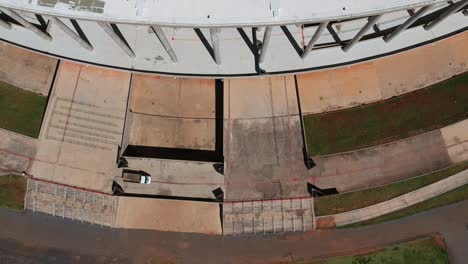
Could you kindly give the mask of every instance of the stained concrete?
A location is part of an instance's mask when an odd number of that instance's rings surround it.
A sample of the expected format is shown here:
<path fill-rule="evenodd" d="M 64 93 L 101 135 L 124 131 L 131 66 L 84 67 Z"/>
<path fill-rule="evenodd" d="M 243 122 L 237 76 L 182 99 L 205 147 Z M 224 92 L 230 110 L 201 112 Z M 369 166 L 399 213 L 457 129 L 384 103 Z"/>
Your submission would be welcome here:
<path fill-rule="evenodd" d="M 332 70 L 328 70 L 302 75 L 298 75 L 298 85 L 300 88 L 301 101 L 304 114 L 323 112 L 356 106 L 362 104 L 377 101 L 383 99 L 379 85 L 379 82 L 374 64 L 371 62 L 356 65 L 349 68 L 345 67 Z"/>
<path fill-rule="evenodd" d="M 133 90 L 131 108 L 134 113 L 145 113 L 160 116 L 164 116 L 186 118 L 215 118 L 215 80 L 209 79 L 197 79 L 173 78 L 145 75 L 134 75 L 133 80 Z"/>
<path fill-rule="evenodd" d="M 453 163 L 462 162 L 468 160 L 468 118 L 455 124 L 445 127 L 441 129 L 441 133 L 445 143 L 449 156 Z"/>
<path fill-rule="evenodd" d="M 67 0 L 37 0 L 37 4 L 41 6 L 55 7 L 57 5 L 69 5 L 70 10 L 71 9 L 76 9 L 76 10 L 92 12 L 97 13 L 103 13 L 104 11 L 105 3 L 107 2 L 100 0 L 77 1 Z"/>
<path fill-rule="evenodd" d="M 182 232 L 213 234 L 222 234 L 219 204 L 215 203 L 187 201 L 174 200 L 152 199 L 128 197 L 120 197 L 119 199 L 116 217 L 116 227 L 136 229 L 148 229 L 165 231 Z"/>
<path fill-rule="evenodd" d="M 190 119 L 172 118 L 137 114 L 133 114 L 133 117 L 129 143 L 131 145 L 139 145 L 156 147 L 179 148 L 210 150 L 215 150 L 215 119 Z"/>
<path fill-rule="evenodd" d="M 23 171 L 27 171 L 33 159 L 37 149 L 37 140 L 32 138 L 21 135 L 4 129 L 0 129 L 0 174 L 2 173 L 15 172 L 19 173 Z"/>
<path fill-rule="evenodd" d="M 140 75 L 135 75 L 133 83 L 132 103 L 130 107 L 133 119 L 131 127 L 129 144 L 157 147 L 179 148 L 209 150 L 214 150 L 216 142 L 215 97 L 215 80 L 179 79 Z"/>
<path fill-rule="evenodd" d="M 0 80 L 8 83 L 23 89 L 29 90 L 46 96 L 49 92 L 58 60 L 53 58 L 42 55 L 4 43 L 0 45 Z"/>
<path fill-rule="evenodd" d="M 262 199 L 308 196 L 305 181 L 307 175 L 302 156 L 302 142 L 299 118 L 297 114 L 297 98 L 295 93 L 293 76 L 265 78 L 225 80 L 225 149 L 226 200 L 237 200 Z"/>
<path fill-rule="evenodd" d="M 319 188 L 329 188 L 336 187 L 340 192 L 356 190 L 389 183 L 417 175 L 426 173 L 449 166 L 452 162 L 447 152 L 440 130 L 431 132 L 399 141 L 375 147 L 361 150 L 313 158 L 318 165 L 310 171 L 311 179 Z"/>

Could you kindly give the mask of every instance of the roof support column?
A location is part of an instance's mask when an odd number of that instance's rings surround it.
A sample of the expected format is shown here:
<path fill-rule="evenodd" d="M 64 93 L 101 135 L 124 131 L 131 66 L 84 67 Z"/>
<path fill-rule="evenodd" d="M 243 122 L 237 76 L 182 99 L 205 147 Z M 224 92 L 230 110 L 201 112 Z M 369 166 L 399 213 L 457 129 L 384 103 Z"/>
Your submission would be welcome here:
<path fill-rule="evenodd" d="M 385 42 L 389 42 L 399 35 L 402 32 L 412 25 L 415 21 L 425 14 L 430 8 L 432 6 L 425 6 L 421 8 L 416 12 L 408 19 L 396 29 L 388 35 L 383 38 Z"/>
<path fill-rule="evenodd" d="M 265 28 L 264 37 L 263 35 L 263 40 L 260 52 L 259 59 L 259 63 L 262 63 L 265 57 L 266 51 L 270 41 L 272 29 L 273 28 L 269 26 Z"/>
<path fill-rule="evenodd" d="M 221 63 L 220 53 L 219 44 L 219 34 L 220 29 L 216 28 L 210 28 L 210 34 L 212 45 L 214 56 L 216 64 L 220 65 Z"/>
<path fill-rule="evenodd" d="M 104 22 L 97 22 L 99 25 L 109 36 L 130 58 L 135 58 L 135 54 L 127 45 L 116 33 L 113 29 L 108 23 Z"/>
<path fill-rule="evenodd" d="M 155 25 L 151 26 L 151 27 L 157 36 L 160 42 L 163 46 L 173 62 L 176 63 L 178 62 L 178 59 L 175 53 L 165 35 L 163 31 L 160 26 Z"/>
<path fill-rule="evenodd" d="M 24 18 L 14 11 L 10 9 L 3 9 L 2 12 L 14 19 L 26 28 L 30 30 L 42 38 L 46 40 L 51 41 L 52 39 L 52 37 L 48 34 L 42 31 L 35 26 Z"/>
<path fill-rule="evenodd" d="M 312 50 L 320 36 L 321 36 L 323 32 L 326 28 L 329 23 L 329 21 L 327 21 L 320 23 L 320 24 L 309 42 L 306 47 L 302 55 L 301 56 L 302 59 L 306 58 L 310 51 Z"/>
<path fill-rule="evenodd" d="M 76 33 L 71 29 L 62 21 L 59 18 L 55 17 L 49 17 L 53 22 L 56 26 L 73 39 L 79 44 L 86 49 L 90 51 L 94 50 L 93 49 L 93 48 L 88 42 L 83 39 Z"/>
<path fill-rule="evenodd" d="M 464 7 L 468 5 L 468 0 L 461 0 L 461 1 L 451 6 L 443 13 L 437 18 L 434 20 L 423 26 L 425 30 L 429 30 L 431 29 L 440 23 L 449 16 L 458 11 Z"/>
<path fill-rule="evenodd" d="M 9 30 L 10 29 L 12 29 L 12 25 L 9 23 L 1 19 L 0 20 L 0 26 L 1 26 Z"/>
<path fill-rule="evenodd" d="M 381 14 L 374 16 L 369 18 L 369 19 L 365 26 L 357 33 L 353 39 L 344 46 L 343 45 L 342 50 L 346 52 L 350 50 L 365 34 L 368 30 L 372 28 L 382 16 L 382 14 Z"/>

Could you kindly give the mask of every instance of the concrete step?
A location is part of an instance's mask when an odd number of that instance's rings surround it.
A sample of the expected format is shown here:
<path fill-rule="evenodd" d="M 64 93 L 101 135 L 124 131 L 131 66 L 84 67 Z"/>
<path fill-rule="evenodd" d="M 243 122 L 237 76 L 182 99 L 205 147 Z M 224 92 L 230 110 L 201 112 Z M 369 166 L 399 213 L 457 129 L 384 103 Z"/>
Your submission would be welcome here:
<path fill-rule="evenodd" d="M 95 148 L 106 149 L 111 149 L 110 147 L 120 144 L 122 131 L 124 123 L 124 117 L 118 116 L 116 109 L 106 109 L 97 107 L 93 105 L 62 98 L 57 98 L 54 103 L 48 123 L 46 134 L 46 138 Z"/>
<path fill-rule="evenodd" d="M 223 235 L 241 235 L 260 234 L 273 233 L 296 232 L 303 232 L 314 229 L 313 212 L 313 202 L 312 198 L 296 198 L 292 199 L 271 200 L 259 201 L 227 202 L 223 204 Z"/>

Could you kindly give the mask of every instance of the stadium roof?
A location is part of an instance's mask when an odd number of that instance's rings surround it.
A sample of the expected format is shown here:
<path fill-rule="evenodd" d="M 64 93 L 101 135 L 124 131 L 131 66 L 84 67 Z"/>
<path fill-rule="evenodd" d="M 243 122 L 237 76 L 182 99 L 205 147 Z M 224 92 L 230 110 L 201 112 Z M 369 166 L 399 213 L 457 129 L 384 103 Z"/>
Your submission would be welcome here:
<path fill-rule="evenodd" d="M 114 21 L 120 23 L 154 24 L 183 27 L 201 27 L 224 26 L 222 27 L 249 25 L 296 24 L 315 21 L 336 20 L 369 15 L 396 10 L 416 8 L 420 6 L 442 2 L 447 2 L 442 0 L 387 0 L 383 1 L 371 0 L 237 0 L 112 0 L 0 0 L 1 5 L 15 9 L 59 16 L 72 16 L 78 19 L 85 19 Z"/>

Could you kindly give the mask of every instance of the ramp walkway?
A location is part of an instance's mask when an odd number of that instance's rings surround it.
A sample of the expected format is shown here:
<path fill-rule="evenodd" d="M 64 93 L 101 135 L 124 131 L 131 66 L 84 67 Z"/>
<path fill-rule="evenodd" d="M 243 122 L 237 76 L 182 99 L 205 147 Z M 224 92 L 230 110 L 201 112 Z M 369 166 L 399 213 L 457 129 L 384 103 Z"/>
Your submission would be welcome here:
<path fill-rule="evenodd" d="M 383 215 L 405 208 L 432 198 L 461 186 L 468 184 L 468 170 L 464 171 L 437 182 L 419 189 L 395 198 L 378 204 L 363 208 L 346 212 L 328 216 L 318 217 L 317 220 L 320 227 L 325 227 L 342 226 L 371 219 Z"/>

